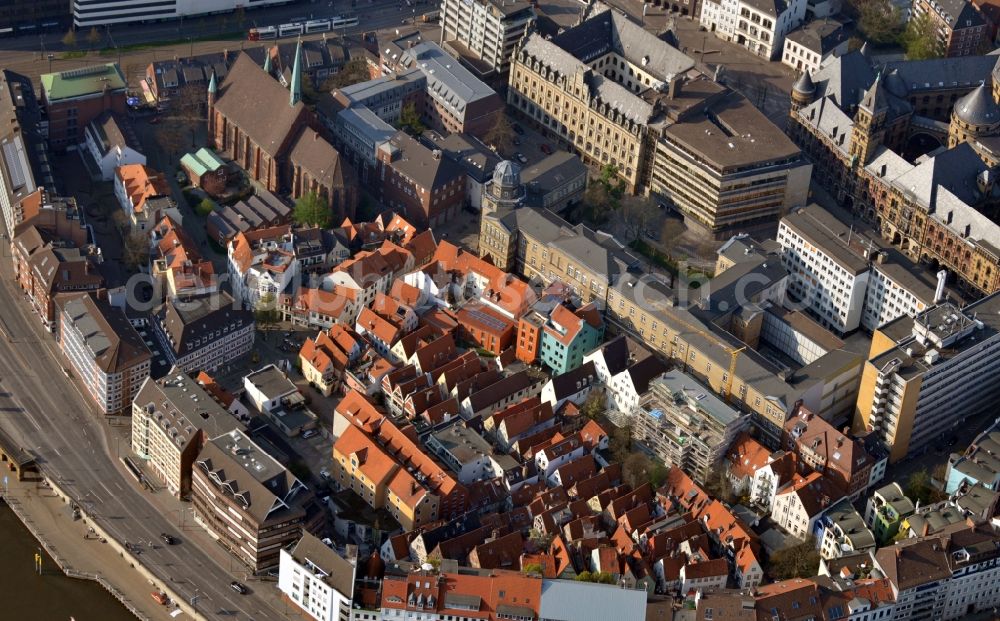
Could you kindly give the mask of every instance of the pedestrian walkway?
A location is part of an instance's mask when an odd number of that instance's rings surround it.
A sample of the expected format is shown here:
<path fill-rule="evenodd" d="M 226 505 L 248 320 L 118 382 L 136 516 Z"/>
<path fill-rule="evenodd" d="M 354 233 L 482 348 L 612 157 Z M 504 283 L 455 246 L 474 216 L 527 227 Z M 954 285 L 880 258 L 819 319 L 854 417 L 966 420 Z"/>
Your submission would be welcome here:
<path fill-rule="evenodd" d="M 140 619 L 147 619 L 151 621 L 171 619 L 170 611 L 174 608 L 157 604 L 150 596 L 155 588 L 107 543 L 92 531 L 84 519 L 74 519 L 73 508 L 42 483 L 35 480 L 20 482 L 11 477 L 8 481 L 5 499 L 64 573 L 71 577 L 96 579 Z M 178 615 L 177 619 L 189 618 L 184 615 Z"/>

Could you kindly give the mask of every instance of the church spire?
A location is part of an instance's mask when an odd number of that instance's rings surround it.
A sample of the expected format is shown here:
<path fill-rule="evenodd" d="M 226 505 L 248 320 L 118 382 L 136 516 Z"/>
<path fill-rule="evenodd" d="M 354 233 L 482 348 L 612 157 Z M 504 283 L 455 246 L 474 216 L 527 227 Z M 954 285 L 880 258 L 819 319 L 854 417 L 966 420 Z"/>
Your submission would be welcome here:
<path fill-rule="evenodd" d="M 208 87 L 208 93 L 214 96 L 217 92 L 217 85 L 216 74 L 213 70 Z"/>
<path fill-rule="evenodd" d="M 265 57 L 263 65 L 263 70 L 270 75 L 271 71 L 271 53 L 270 48 L 265 48 Z"/>
<path fill-rule="evenodd" d="M 290 106 L 294 106 L 301 101 L 301 83 L 302 79 L 301 64 L 301 39 L 299 39 L 296 48 L 290 87 Z"/>

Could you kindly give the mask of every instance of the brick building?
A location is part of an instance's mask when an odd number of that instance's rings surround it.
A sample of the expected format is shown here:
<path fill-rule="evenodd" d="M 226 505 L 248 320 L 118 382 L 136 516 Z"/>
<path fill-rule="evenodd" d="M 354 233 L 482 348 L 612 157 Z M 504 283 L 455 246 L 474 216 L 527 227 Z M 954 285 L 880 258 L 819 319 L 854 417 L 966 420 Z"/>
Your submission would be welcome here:
<path fill-rule="evenodd" d="M 84 142 L 84 131 L 88 124 L 106 111 L 124 115 L 127 111 L 126 100 L 127 82 L 119 66 L 113 62 L 60 72 L 41 75 L 43 102 L 46 108 L 49 124 L 48 134 L 50 147 L 60 150 Z"/>

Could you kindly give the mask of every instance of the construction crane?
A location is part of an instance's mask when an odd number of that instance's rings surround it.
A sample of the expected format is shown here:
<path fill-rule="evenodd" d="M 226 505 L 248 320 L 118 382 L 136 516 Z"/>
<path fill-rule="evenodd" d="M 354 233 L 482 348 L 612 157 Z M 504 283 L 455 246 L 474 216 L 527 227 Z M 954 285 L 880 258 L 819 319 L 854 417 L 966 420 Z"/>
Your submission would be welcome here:
<path fill-rule="evenodd" d="M 717 342 L 730 356 L 730 362 L 727 375 L 722 391 L 722 395 L 726 404 L 730 403 L 734 377 L 735 373 L 737 360 L 740 354 L 748 348 L 745 345 L 737 348 L 732 347 L 717 335 L 701 328 L 697 327 L 682 319 L 675 316 L 676 321 L 683 325 L 689 330 L 694 332 L 710 340 Z M 687 366 L 687 362 L 691 345 L 688 342 L 682 362 L 686 371 Z"/>

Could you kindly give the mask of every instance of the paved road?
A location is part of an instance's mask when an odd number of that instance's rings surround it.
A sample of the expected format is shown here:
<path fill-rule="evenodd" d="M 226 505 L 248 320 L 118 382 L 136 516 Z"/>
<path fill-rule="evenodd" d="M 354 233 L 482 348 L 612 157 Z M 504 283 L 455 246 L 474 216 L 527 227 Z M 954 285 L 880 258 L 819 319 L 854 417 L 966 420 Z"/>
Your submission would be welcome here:
<path fill-rule="evenodd" d="M 4 261 L 0 299 L 0 425 L 36 454 L 45 473 L 54 478 L 116 539 L 122 542 L 156 542 L 161 532 L 177 534 L 176 516 L 164 515 L 155 509 L 133 480 L 125 475 L 112 457 L 125 448 L 108 443 L 100 421 L 72 383 L 64 377 L 56 358 L 52 339 L 43 333 L 39 322 L 27 314 L 26 307 L 9 276 L 9 259 Z M 166 582 L 170 576 L 185 578 L 172 585 L 187 599 L 197 595 L 196 608 L 211 619 L 268 621 L 286 618 L 283 613 L 270 609 L 262 599 L 253 594 L 242 596 L 230 590 L 230 568 L 221 566 L 208 554 L 195 545 L 182 545 L 145 549 L 140 559 Z M 262 582 L 260 588 L 271 588 Z"/>
<path fill-rule="evenodd" d="M 30 42 L 13 45 L 10 40 L 0 39 L 0 67 L 32 77 L 37 85 L 39 74 L 74 69 L 100 63 L 119 62 L 133 86 L 137 85 L 136 76 L 143 73 L 147 65 L 154 61 L 196 55 L 271 45 L 275 41 L 221 40 L 207 40 L 187 42 L 152 48 L 125 50 L 118 53 L 100 53 L 92 51 L 81 57 L 63 58 L 60 48 L 49 58 L 52 48 L 48 46 L 42 52 L 37 37 Z M 403 32 L 412 31 L 414 18 L 435 7 L 425 4 L 410 8 L 403 6 L 400 11 L 399 0 L 358 0 L 357 11 L 361 20 L 359 26 L 334 33 L 321 33 L 303 36 L 302 40 L 318 40 L 324 36 L 356 35 L 360 33 L 381 30 L 391 32 L 395 28 Z M 437 40 L 436 23 L 418 23 L 417 26 L 429 40 Z M 155 37 L 159 41 L 178 41 L 190 35 L 179 36 Z M 136 43 L 155 40 L 144 33 Z M 115 39 L 119 46 L 126 45 L 122 40 Z M 291 37 L 280 41 L 292 41 Z M 404 19 L 409 23 L 403 24 Z"/>

